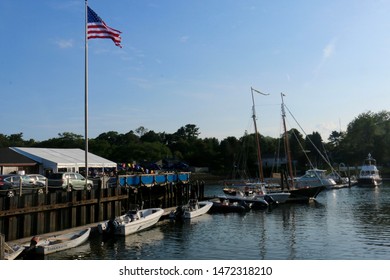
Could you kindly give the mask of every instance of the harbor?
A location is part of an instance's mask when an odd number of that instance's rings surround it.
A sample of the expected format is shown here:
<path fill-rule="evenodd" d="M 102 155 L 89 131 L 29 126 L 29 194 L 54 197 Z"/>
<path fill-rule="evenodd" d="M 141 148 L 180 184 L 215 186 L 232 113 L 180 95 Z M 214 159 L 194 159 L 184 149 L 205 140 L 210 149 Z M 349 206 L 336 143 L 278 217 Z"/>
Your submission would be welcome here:
<path fill-rule="evenodd" d="M 212 260 L 386 260 L 390 259 L 388 248 L 390 244 L 390 184 L 386 179 L 381 187 L 369 188 L 355 186 L 348 188 L 326 190 L 320 193 L 316 199 L 308 203 L 287 203 L 263 210 L 253 210 L 243 213 L 209 213 L 193 219 L 178 222 L 165 218 L 149 229 L 134 234 L 106 239 L 96 230 L 96 223 L 88 225 L 93 229 L 88 240 L 78 247 L 45 256 L 44 260 Z M 223 193 L 221 185 L 204 185 L 205 198 L 217 197 Z M 167 208 L 164 214 L 166 218 L 171 209 Z M 26 239 L 18 241 L 29 241 Z"/>
<path fill-rule="evenodd" d="M 91 236 L 90 240 L 81 247 L 50 256 L 46 259 L 116 260 L 306 260 L 390 260 L 388 248 L 390 244 L 390 185 L 385 182 L 382 188 L 363 188 L 357 187 L 330 190 L 320 193 L 316 200 L 306 204 L 289 204 L 279 205 L 273 209 L 250 211 L 246 213 L 207 214 L 192 220 L 178 223 L 163 219 L 151 229 L 132 235 L 105 240 L 98 234 Z M 205 186 L 205 196 L 221 195 L 221 186 L 217 185 Z"/>

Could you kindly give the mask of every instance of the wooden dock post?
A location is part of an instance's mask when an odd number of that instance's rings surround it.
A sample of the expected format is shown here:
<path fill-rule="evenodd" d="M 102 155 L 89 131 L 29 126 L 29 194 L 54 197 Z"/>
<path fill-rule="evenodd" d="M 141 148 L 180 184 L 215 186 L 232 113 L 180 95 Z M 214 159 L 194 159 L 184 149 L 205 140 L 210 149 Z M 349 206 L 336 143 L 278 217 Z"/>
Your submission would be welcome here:
<path fill-rule="evenodd" d="M 200 183 L 199 190 L 199 194 L 201 198 L 202 201 L 204 198 L 204 181 L 201 181 Z"/>
<path fill-rule="evenodd" d="M 167 196 L 166 201 L 167 199 L 165 206 L 166 204 L 165 208 L 171 207 L 172 205 L 172 200 L 174 195 L 172 191 L 172 185 L 171 183 L 167 183 L 164 187 L 165 187 L 167 194 Z"/>
<path fill-rule="evenodd" d="M 152 200 L 151 187 L 147 187 L 148 191 L 149 199 L 148 198 L 149 202 L 149 208 L 152 208 Z"/>
<path fill-rule="evenodd" d="M 5 244 L 5 236 L 2 234 L 0 234 L 0 261 L 3 260 L 4 260 Z"/>

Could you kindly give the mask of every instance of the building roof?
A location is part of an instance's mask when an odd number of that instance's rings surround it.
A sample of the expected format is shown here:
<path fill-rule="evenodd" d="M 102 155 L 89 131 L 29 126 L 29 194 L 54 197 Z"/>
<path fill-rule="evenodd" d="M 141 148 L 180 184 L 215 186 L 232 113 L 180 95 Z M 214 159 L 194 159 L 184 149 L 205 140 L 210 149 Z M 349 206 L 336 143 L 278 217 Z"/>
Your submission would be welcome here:
<path fill-rule="evenodd" d="M 10 149 L 39 163 L 43 164 L 44 161 L 48 161 L 63 166 L 85 166 L 85 151 L 81 149 L 75 148 L 77 149 L 69 148 L 71 149 L 63 148 L 35 148 L 15 147 L 11 147 Z M 116 163 L 88 152 L 88 167 L 117 167 Z"/>
<path fill-rule="evenodd" d="M 30 158 L 23 155 L 12 150 L 7 147 L 8 148 L 0 148 L 0 165 L 5 166 L 22 166 L 35 165 L 38 163 L 37 162 Z"/>

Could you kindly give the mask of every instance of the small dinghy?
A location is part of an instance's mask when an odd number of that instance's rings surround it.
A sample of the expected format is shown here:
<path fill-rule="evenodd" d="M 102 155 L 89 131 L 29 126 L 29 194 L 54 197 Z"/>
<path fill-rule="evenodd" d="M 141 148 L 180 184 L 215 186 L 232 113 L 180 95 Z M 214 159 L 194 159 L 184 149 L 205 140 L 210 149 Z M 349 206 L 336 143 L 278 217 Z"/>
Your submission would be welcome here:
<path fill-rule="evenodd" d="M 76 247 L 82 244 L 88 240 L 90 234 L 91 228 L 87 228 L 68 233 L 54 236 L 43 239 L 41 239 L 37 242 L 36 249 L 37 254 L 46 255 L 65 250 Z"/>

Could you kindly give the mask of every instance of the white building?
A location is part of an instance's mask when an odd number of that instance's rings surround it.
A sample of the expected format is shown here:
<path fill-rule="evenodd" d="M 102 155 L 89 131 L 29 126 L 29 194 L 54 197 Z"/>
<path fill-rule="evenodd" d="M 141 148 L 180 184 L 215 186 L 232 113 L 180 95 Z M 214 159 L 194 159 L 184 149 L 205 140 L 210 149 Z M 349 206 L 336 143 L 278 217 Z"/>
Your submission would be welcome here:
<path fill-rule="evenodd" d="M 85 167 L 85 151 L 77 148 L 36 148 L 14 147 L 8 148 L 38 163 L 40 174 L 46 174 L 49 172 L 77 172 L 84 171 Z M 114 168 L 118 167 L 116 163 L 88 152 L 88 167 L 93 169 L 102 170 L 105 168 Z"/>

